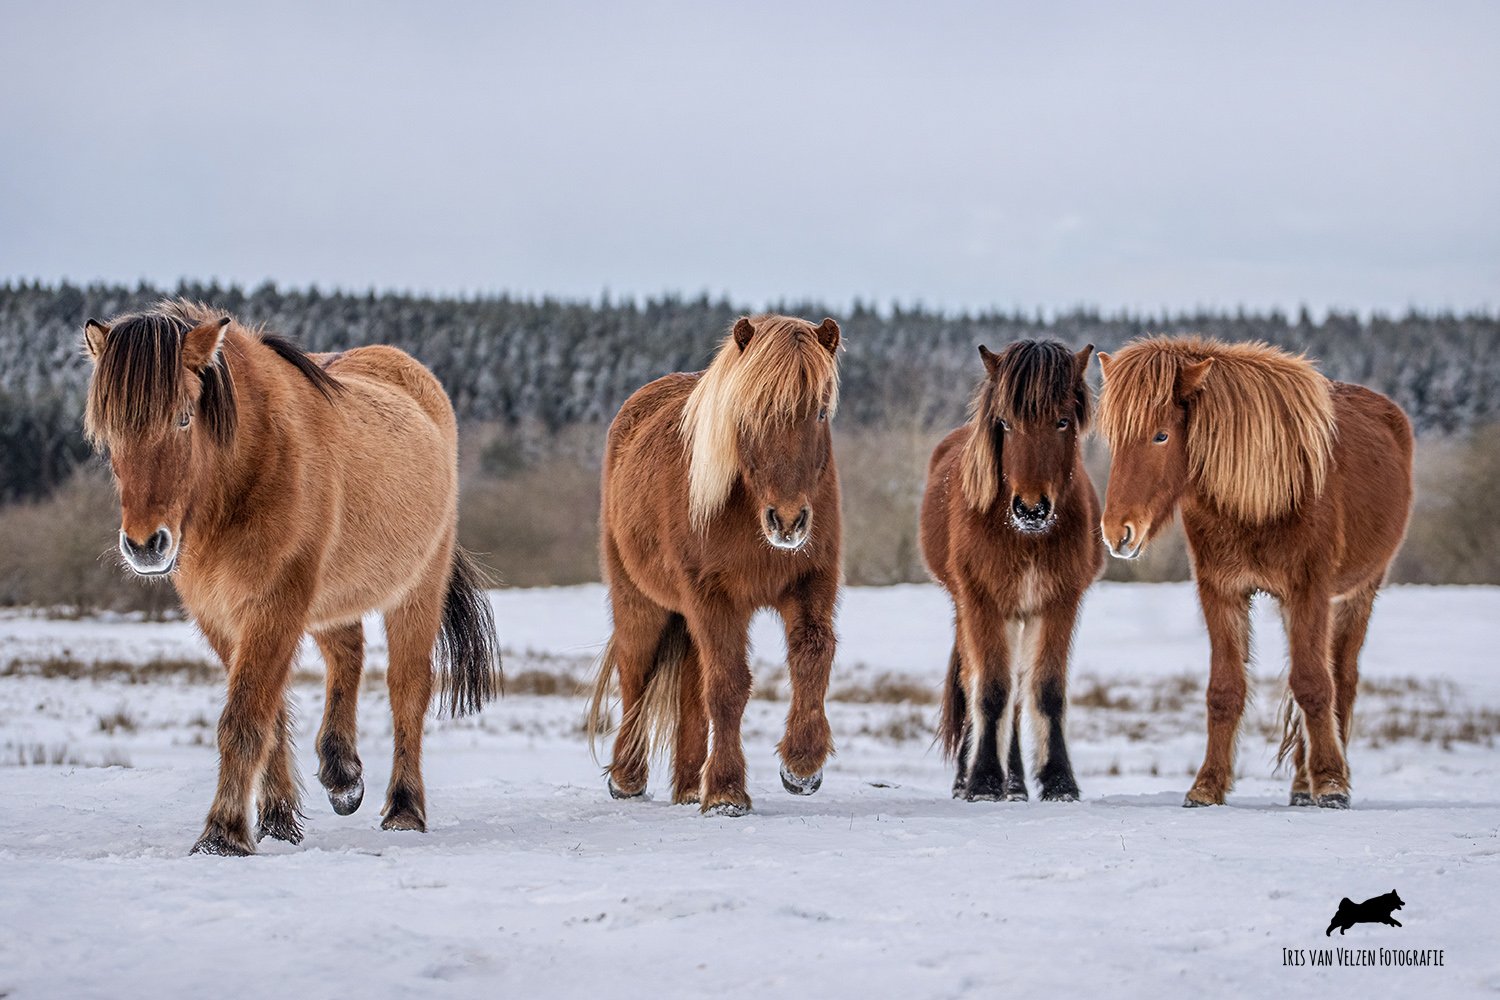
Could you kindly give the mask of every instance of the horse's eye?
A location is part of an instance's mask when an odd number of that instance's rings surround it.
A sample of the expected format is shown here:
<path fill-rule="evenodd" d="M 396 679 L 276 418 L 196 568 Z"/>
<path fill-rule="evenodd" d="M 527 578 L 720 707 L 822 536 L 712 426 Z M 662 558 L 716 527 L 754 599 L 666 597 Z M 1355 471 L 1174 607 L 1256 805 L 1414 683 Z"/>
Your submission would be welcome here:
<path fill-rule="evenodd" d="M 827 417 L 827 406 L 819 409 L 817 416 L 817 420 L 821 422 L 826 421 Z"/>
<path fill-rule="evenodd" d="M 1059 420 L 1057 426 L 1057 430 L 1066 430 L 1070 425 L 1070 419 L 1065 417 Z"/>
<path fill-rule="evenodd" d="M 1168 440 L 1168 436 L 1167 432 L 1163 431 L 1158 433 L 1153 437 L 1153 442 L 1158 444 L 1166 442 Z"/>
<path fill-rule="evenodd" d="M 999 425 L 1002 430 L 1007 432 L 1011 429 L 1008 421 L 1002 419 L 999 421 Z"/>
<path fill-rule="evenodd" d="M 179 429 L 186 429 L 190 425 L 192 416 L 191 411 L 185 411 L 180 416 L 177 425 Z"/>

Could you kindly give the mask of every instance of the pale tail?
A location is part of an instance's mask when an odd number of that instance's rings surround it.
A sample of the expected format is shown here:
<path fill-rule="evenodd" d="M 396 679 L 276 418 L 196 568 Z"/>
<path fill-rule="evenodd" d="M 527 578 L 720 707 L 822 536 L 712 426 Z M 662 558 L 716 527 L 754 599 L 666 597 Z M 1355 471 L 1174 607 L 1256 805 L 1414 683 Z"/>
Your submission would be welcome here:
<path fill-rule="evenodd" d="M 644 692 L 632 711 L 632 719 L 622 719 L 622 726 L 631 730 L 632 743 L 622 749 L 624 757 L 644 759 L 657 757 L 671 746 L 676 731 L 683 664 L 691 648 L 691 640 L 683 616 L 673 614 L 659 641 Z M 614 642 L 612 637 L 601 656 L 586 720 L 586 728 L 590 749 L 597 761 L 597 741 L 611 731 L 609 703 L 617 672 L 614 655 Z"/>

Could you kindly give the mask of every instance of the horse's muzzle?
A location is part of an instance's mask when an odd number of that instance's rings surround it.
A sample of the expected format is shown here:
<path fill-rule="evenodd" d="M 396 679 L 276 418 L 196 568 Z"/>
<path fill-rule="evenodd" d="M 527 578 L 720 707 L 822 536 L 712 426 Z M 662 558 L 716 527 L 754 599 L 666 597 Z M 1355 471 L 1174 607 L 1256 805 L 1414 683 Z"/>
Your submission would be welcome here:
<path fill-rule="evenodd" d="M 1010 514 L 1013 526 L 1022 533 L 1035 534 L 1046 533 L 1055 521 L 1055 509 L 1047 496 L 1040 496 L 1035 505 L 1028 505 L 1020 495 L 1015 495 L 1012 499 Z"/>
<path fill-rule="evenodd" d="M 1111 555 L 1117 558 L 1132 560 L 1138 558 L 1143 551 L 1146 531 L 1127 521 L 1112 532 L 1105 524 L 1101 522 L 1101 532 Z"/>
<path fill-rule="evenodd" d="M 769 544 L 780 550 L 793 551 L 801 549 L 810 537 L 811 511 L 809 507 L 804 506 L 789 521 L 779 513 L 774 506 L 768 506 L 763 513 L 762 531 Z"/>
<path fill-rule="evenodd" d="M 119 533 L 119 549 L 126 563 L 135 573 L 144 576 L 158 576 L 171 572 L 175 565 L 178 548 L 177 540 L 166 526 L 160 526 L 144 542 L 136 543 L 124 530 Z"/>

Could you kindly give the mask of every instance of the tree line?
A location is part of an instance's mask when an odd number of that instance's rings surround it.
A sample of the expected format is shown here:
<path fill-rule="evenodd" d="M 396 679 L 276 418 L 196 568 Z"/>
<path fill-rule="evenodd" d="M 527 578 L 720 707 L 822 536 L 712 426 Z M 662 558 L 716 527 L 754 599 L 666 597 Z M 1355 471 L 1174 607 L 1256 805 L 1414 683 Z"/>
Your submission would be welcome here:
<path fill-rule="evenodd" d="M 0 284 L 0 502 L 47 496 L 89 457 L 80 422 L 89 366 L 79 349 L 83 321 L 146 308 L 168 294 L 203 301 L 324 352 L 383 342 L 403 348 L 427 364 L 447 388 L 462 422 L 518 429 L 519 448 L 573 427 L 605 424 L 630 392 L 664 372 L 702 368 L 732 320 L 746 310 L 723 299 L 666 297 L 644 300 L 587 302 L 490 296 L 469 298 L 284 289 L 268 283 L 253 289 L 188 282 L 175 287 L 10 283 Z M 1457 435 L 1496 422 L 1500 395 L 1500 314 L 1411 311 L 1399 317 L 1332 312 L 1316 321 L 1306 313 L 1197 312 L 1153 315 L 1078 309 L 1050 316 L 999 311 L 950 314 L 916 308 L 830 310 L 819 303 L 791 302 L 773 308 L 815 319 L 832 314 L 845 329 L 841 424 L 864 428 L 936 428 L 958 424 L 979 371 L 976 344 L 996 347 L 1019 338 L 1051 338 L 1110 351 L 1141 334 L 1195 332 L 1233 340 L 1263 340 L 1312 355 L 1330 377 L 1366 384 L 1392 397 L 1409 412 L 1420 435 Z"/>

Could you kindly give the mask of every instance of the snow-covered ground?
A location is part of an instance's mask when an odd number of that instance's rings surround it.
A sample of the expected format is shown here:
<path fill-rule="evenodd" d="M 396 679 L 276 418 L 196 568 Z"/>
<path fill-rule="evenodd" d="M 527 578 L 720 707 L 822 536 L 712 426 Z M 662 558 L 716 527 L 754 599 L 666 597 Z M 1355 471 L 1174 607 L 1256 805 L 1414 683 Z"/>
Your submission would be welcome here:
<path fill-rule="evenodd" d="M 844 596 L 830 715 L 840 751 L 816 797 L 795 799 L 780 790 L 773 748 L 786 706 L 778 622 L 766 615 L 754 625 L 758 686 L 745 726 L 755 812 L 740 820 L 709 818 L 666 801 L 612 802 L 580 733 L 582 701 L 573 694 L 608 632 L 602 587 L 500 592 L 494 596 L 512 694 L 475 719 L 431 721 L 426 764 L 430 834 L 381 833 L 377 812 L 389 765 L 390 723 L 379 678 L 382 639 L 371 623 L 371 676 L 361 710 L 367 803 L 351 817 L 334 816 L 317 784 L 310 738 L 323 704 L 316 651 L 307 643 L 297 687 L 307 838 L 299 847 L 267 841 L 256 859 L 187 857 L 214 789 L 213 729 L 223 689 L 190 625 L 0 616 L 0 997 L 395 996 L 990 996 L 1002 993 L 1111 996 L 1412 993 L 1463 995 L 1500 990 L 1494 901 L 1500 888 L 1500 797 L 1494 742 L 1500 731 L 1500 588 L 1391 588 L 1378 603 L 1366 655 L 1353 764 L 1356 808 L 1346 813 L 1286 809 L 1287 778 L 1271 774 L 1284 645 L 1273 605 L 1256 604 L 1257 679 L 1229 806 L 1205 811 L 1179 808 L 1202 752 L 1207 646 L 1190 586 L 1098 585 L 1084 608 L 1074 662 L 1070 729 L 1083 803 L 959 803 L 948 798 L 949 772 L 930 745 L 937 687 L 951 639 L 947 598 L 930 586 L 851 590 Z M 1443 949 L 1442 968 L 1286 966 L 1284 950 L 1328 947 Z M 1396 889 L 1406 902 L 1401 929 L 1361 924 L 1331 942 L 1322 934 L 1341 896 L 1360 900 Z"/>

